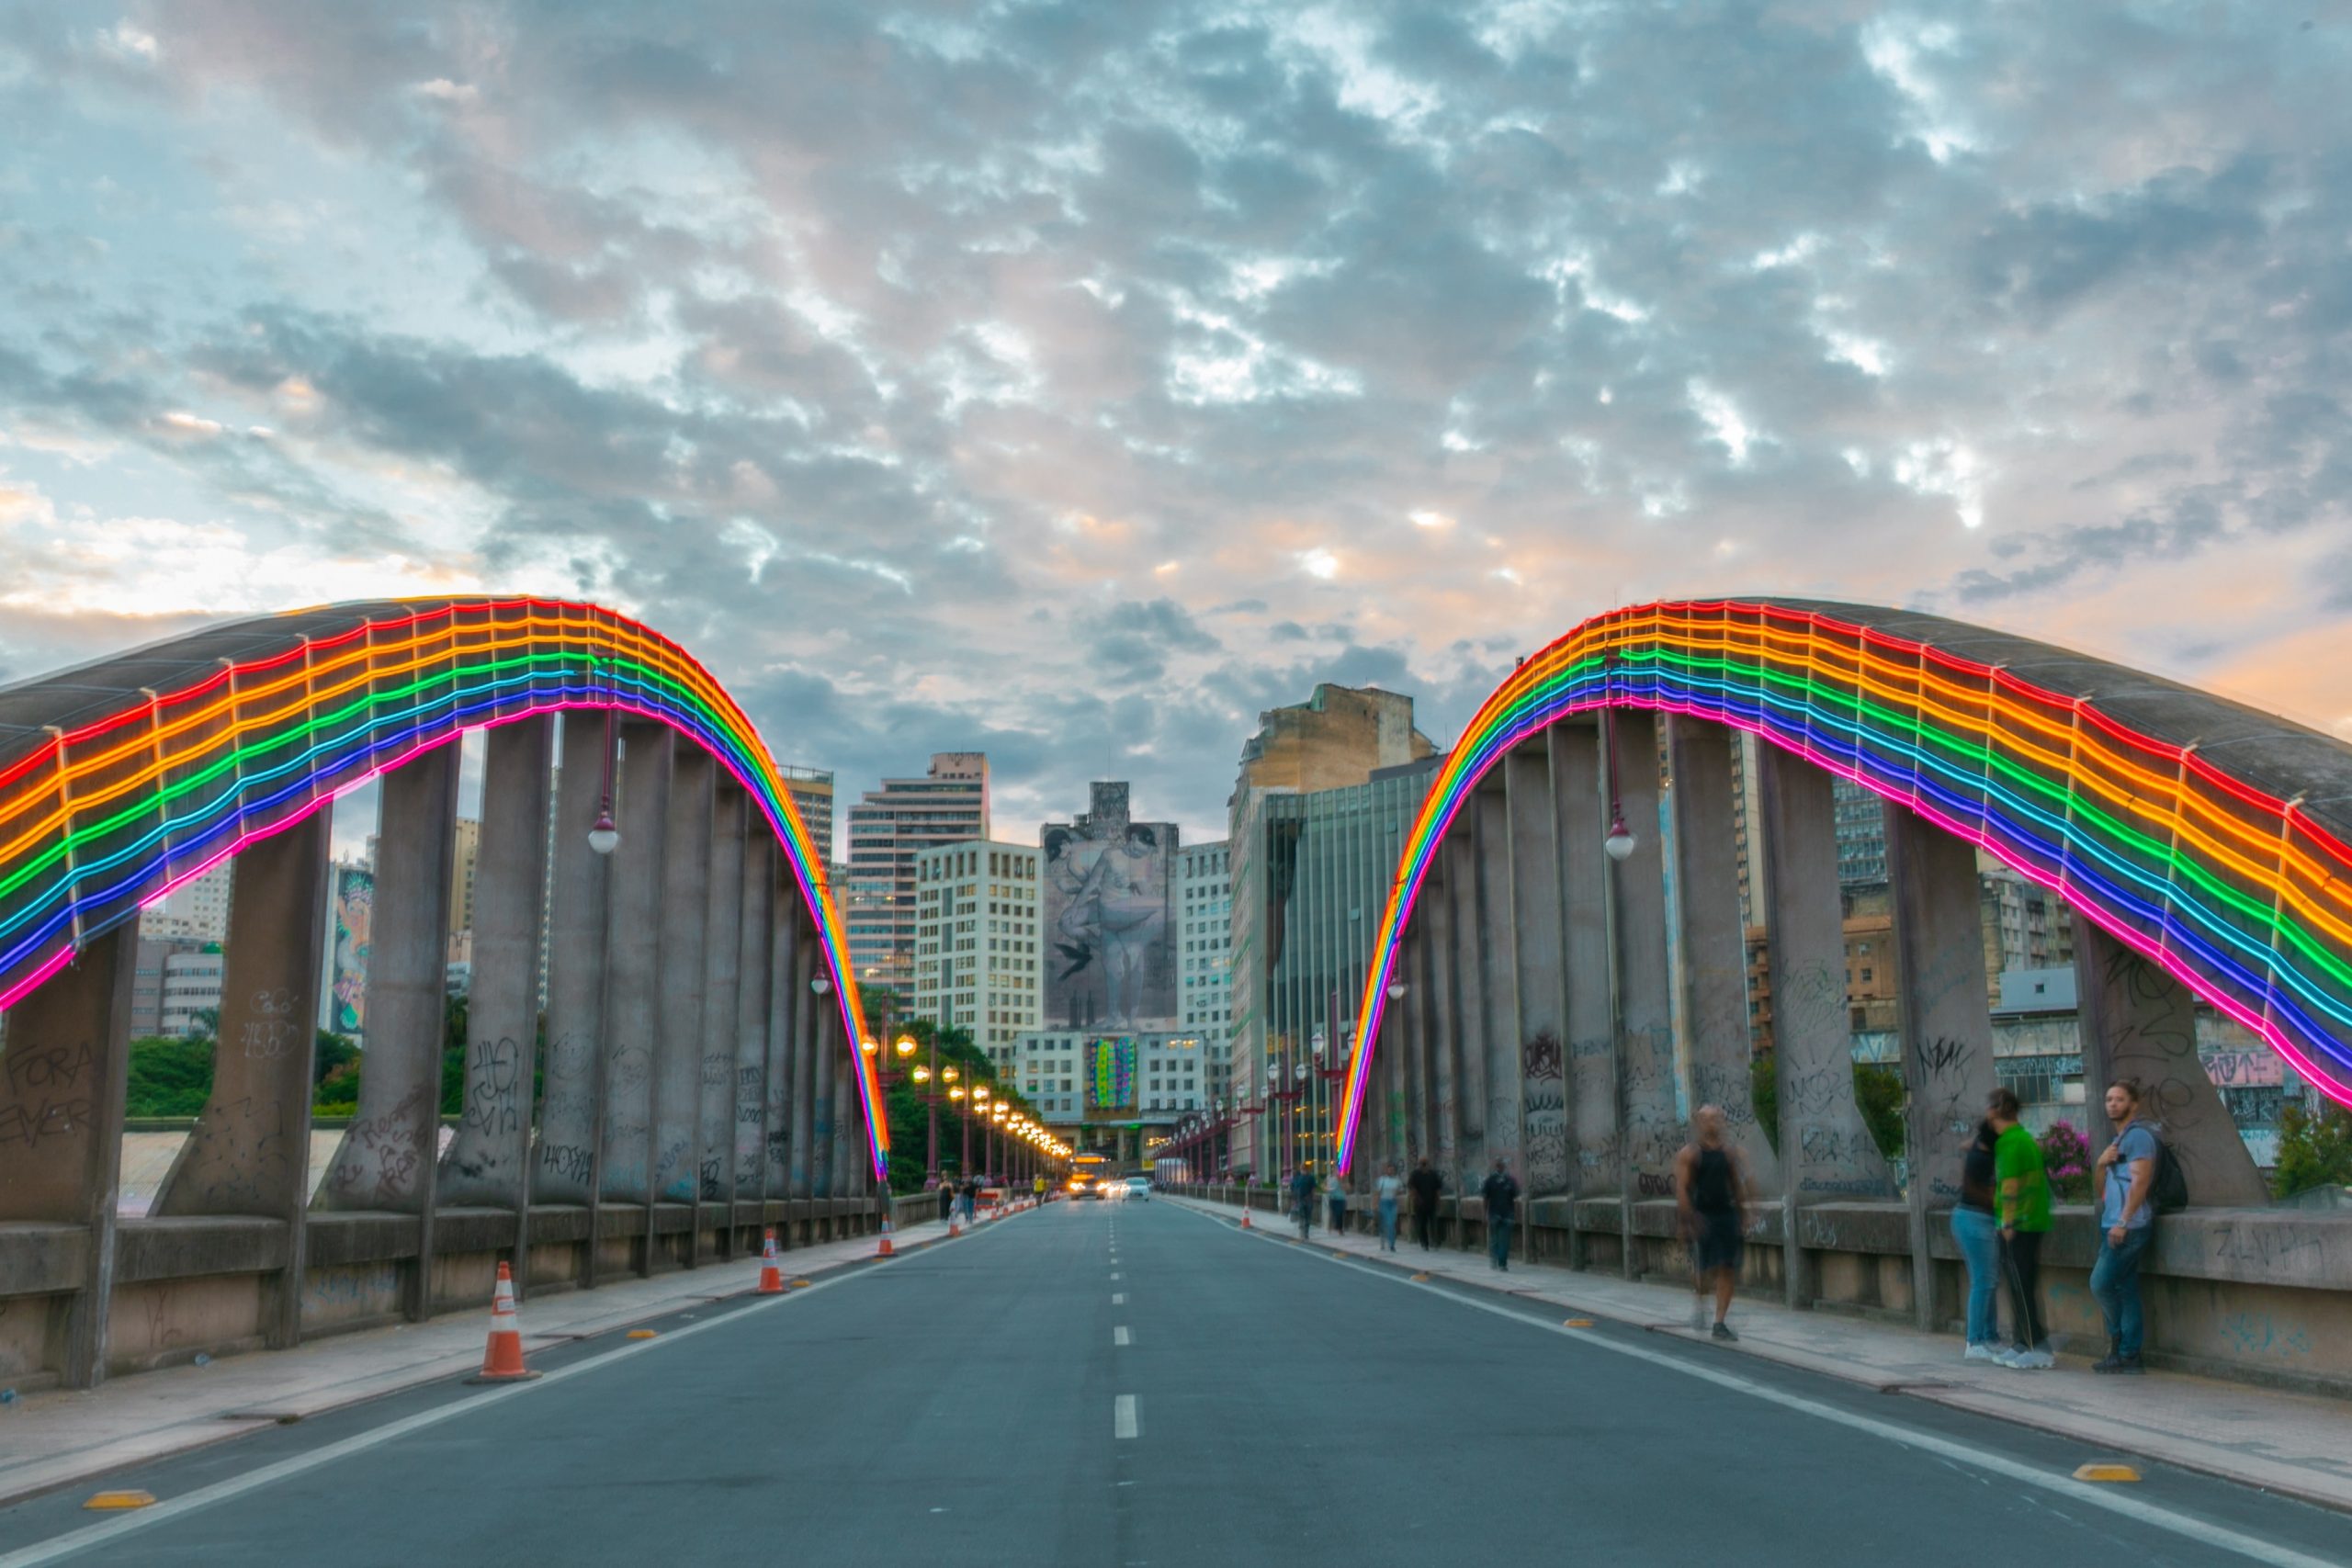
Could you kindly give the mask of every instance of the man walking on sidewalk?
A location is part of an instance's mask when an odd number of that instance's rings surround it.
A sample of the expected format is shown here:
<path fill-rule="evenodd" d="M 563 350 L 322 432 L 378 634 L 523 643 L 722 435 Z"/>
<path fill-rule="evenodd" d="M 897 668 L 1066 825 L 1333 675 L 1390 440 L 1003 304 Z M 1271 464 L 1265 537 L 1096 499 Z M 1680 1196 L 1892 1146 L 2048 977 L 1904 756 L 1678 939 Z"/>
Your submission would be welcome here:
<path fill-rule="evenodd" d="M 1487 1235 L 1491 1268 L 1508 1272 L 1510 1240 L 1520 1187 L 1508 1169 L 1505 1159 L 1496 1158 L 1492 1170 L 1482 1184 L 1481 1192 Z"/>
<path fill-rule="evenodd" d="M 1701 1106 L 1693 1117 L 1693 1139 L 1676 1155 L 1675 1189 L 1681 1227 L 1691 1247 L 1694 1285 L 1691 1329 L 1696 1333 L 1705 1328 L 1708 1286 L 1713 1286 L 1713 1338 L 1735 1342 L 1738 1336 L 1727 1326 L 1727 1314 L 1741 1265 L 1750 1187 L 1736 1151 L 1725 1142 L 1724 1112 L 1713 1103 Z"/>
<path fill-rule="evenodd" d="M 1303 1165 L 1294 1175 L 1289 1184 L 1293 1212 L 1302 1240 L 1310 1237 L 1314 1214 L 1317 1180 L 1311 1170 Z"/>
<path fill-rule="evenodd" d="M 1423 1252 L 1430 1251 L 1432 1227 L 1443 1182 L 1442 1177 L 1425 1155 L 1417 1163 L 1407 1183 L 1411 1198 L 1411 1209 L 1415 1239 Z"/>
<path fill-rule="evenodd" d="M 1329 1224 L 1335 1235 L 1344 1235 L 1346 1231 L 1349 1198 L 1345 1183 L 1335 1169 L 1329 1180 L 1328 1197 Z"/>
<path fill-rule="evenodd" d="M 2143 1316 L 2138 1277 L 2139 1265 L 2149 1241 L 2154 1210 L 2151 1196 L 2160 1149 L 2156 1134 L 2140 1116 L 2143 1092 L 2136 1080 L 2120 1077 L 2107 1088 L 2104 1107 L 2117 1135 L 2099 1156 L 2096 1168 L 2102 1245 L 2091 1273 L 2089 1286 L 2101 1309 L 2110 1342 L 2109 1355 L 2092 1368 L 2096 1372 L 2135 1374 L 2142 1372 Z"/>

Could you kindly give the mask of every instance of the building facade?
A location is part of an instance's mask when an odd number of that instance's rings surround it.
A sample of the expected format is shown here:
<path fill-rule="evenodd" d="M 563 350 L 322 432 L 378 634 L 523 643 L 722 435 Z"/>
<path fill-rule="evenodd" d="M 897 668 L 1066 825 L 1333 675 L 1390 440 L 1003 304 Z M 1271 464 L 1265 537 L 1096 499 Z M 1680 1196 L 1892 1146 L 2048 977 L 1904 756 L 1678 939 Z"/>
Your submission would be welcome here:
<path fill-rule="evenodd" d="M 1259 731 L 1246 743 L 1229 811 L 1231 1107 L 1233 1168 L 1277 1179 L 1305 1159 L 1328 1162 L 1332 1103 L 1370 949 L 1405 836 L 1436 769 L 1436 749 L 1414 728 L 1409 696 L 1325 684 L 1305 704 L 1264 712 Z"/>
<path fill-rule="evenodd" d="M 1178 1008 L 1181 1027 L 1202 1039 L 1205 1088 L 1213 1110 L 1219 1101 L 1230 1105 L 1232 986 L 1229 859 L 1227 840 L 1180 846 L 1176 901 L 1179 983 Z"/>
<path fill-rule="evenodd" d="M 203 948 L 169 953 L 163 959 L 162 987 L 158 1033 L 166 1037 L 182 1038 L 207 1032 L 211 1021 L 216 1020 L 222 995 L 223 954 L 216 944 L 208 944 Z"/>
<path fill-rule="evenodd" d="M 830 863 L 837 852 L 833 842 L 835 777 L 832 772 L 791 764 L 779 764 L 778 771 L 820 859 Z"/>
<path fill-rule="evenodd" d="M 925 850 L 989 838 L 989 769 L 984 752 L 934 753 L 923 777 L 886 779 L 849 808 L 844 920 L 852 960 L 861 989 L 873 993 L 886 987 L 896 993 L 903 1009 L 914 997 L 917 909 L 916 857 Z"/>
<path fill-rule="evenodd" d="M 1082 1152 L 1102 1152 L 1125 1169 L 1140 1165 L 1149 1146 L 1170 1133 L 1183 1116 L 1208 1109 L 1212 1100 L 1208 1055 L 1204 1037 L 1182 1031 L 1149 1031 L 1110 1034 L 1083 1031 L 1046 1031 L 1021 1037 L 1016 1047 L 1016 1082 L 1030 1103 L 1056 1134 Z"/>
<path fill-rule="evenodd" d="M 913 997 L 915 1016 L 966 1029 L 991 1059 L 1008 1069 L 1015 1059 L 1018 1038 L 1039 1026 L 1042 966 L 1039 905 L 1040 850 L 1032 846 L 975 840 L 928 848 L 916 855 L 916 935 Z"/>
<path fill-rule="evenodd" d="M 1062 1031 L 1132 1032 L 1172 1029 L 1179 1012 L 1174 905 L 1180 835 L 1173 822 L 1138 822 L 1132 818 L 1130 784 L 1099 780 L 1091 785 L 1090 809 L 1067 822 L 1041 826 L 1043 909 L 1048 960 L 1045 974 L 1045 1027 Z"/>

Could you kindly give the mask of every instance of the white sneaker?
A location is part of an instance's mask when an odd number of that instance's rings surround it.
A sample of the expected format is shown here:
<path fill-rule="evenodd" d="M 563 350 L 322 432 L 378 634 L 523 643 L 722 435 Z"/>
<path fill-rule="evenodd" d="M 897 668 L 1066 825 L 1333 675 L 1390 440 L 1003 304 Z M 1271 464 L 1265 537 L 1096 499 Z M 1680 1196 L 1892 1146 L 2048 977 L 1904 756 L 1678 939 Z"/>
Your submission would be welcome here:
<path fill-rule="evenodd" d="M 1997 1361 L 2000 1358 L 1996 1347 L 1989 1343 L 1972 1343 L 1965 1348 L 1964 1359 L 1970 1361 Z"/>
<path fill-rule="evenodd" d="M 2007 1364 L 2018 1370 L 2049 1370 L 2055 1366 L 2054 1353 L 2045 1349 L 2030 1349 L 2012 1356 Z"/>

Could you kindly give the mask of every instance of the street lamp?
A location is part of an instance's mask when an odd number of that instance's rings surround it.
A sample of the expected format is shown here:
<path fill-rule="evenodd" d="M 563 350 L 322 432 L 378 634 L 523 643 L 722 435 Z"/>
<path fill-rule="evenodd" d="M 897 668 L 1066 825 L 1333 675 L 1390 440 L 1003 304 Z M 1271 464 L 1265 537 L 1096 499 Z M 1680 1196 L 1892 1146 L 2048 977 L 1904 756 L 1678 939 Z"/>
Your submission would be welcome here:
<path fill-rule="evenodd" d="M 616 750 L 615 709 L 608 706 L 605 713 L 605 732 L 603 751 L 603 781 L 598 815 L 587 836 L 589 846 L 595 854 L 609 855 L 617 845 L 620 837 L 613 818 L 615 758 Z"/>

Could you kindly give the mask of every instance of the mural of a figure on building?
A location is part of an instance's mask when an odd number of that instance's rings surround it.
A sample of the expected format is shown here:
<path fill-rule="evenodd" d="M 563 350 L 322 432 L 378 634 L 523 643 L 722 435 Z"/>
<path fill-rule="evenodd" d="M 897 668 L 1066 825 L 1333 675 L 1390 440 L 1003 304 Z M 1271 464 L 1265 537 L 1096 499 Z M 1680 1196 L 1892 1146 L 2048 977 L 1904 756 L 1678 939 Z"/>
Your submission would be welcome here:
<path fill-rule="evenodd" d="M 1078 827 L 1050 826 L 1042 836 L 1048 953 L 1046 1014 L 1058 1027 L 1136 1029 L 1169 1018 L 1174 1010 L 1174 968 L 1169 904 L 1172 834 L 1162 825 L 1114 821 L 1100 824 L 1110 830 L 1099 839 Z"/>

